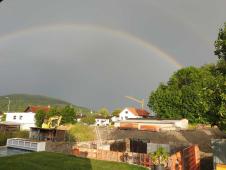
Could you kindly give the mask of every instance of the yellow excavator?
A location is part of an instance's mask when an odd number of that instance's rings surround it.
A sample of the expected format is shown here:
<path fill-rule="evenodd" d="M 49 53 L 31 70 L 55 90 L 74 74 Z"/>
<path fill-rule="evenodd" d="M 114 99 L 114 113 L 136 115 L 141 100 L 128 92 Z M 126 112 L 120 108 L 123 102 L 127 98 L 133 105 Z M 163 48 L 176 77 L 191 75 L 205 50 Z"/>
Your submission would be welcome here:
<path fill-rule="evenodd" d="M 47 119 L 44 119 L 44 122 L 42 124 L 42 128 L 51 129 L 53 129 L 59 126 L 62 118 L 62 116 L 54 116 Z"/>

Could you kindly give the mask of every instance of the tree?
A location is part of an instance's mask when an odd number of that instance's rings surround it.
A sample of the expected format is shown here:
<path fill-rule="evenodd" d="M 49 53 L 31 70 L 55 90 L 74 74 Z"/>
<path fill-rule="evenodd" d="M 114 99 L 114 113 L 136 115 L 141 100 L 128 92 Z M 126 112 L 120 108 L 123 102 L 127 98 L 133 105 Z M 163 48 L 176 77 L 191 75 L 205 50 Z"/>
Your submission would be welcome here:
<path fill-rule="evenodd" d="M 62 124 L 67 123 L 75 123 L 75 120 L 74 120 L 76 116 L 76 114 L 74 108 L 73 108 L 69 106 L 65 106 L 60 112 L 61 117 L 62 115 L 62 121 L 61 119 Z"/>
<path fill-rule="evenodd" d="M 218 35 L 218 39 L 215 42 L 215 55 L 217 55 L 219 59 L 219 60 L 216 66 L 216 72 L 219 78 L 221 76 L 222 83 L 220 85 L 222 86 L 218 87 L 220 89 L 218 95 L 218 103 L 220 103 L 218 106 L 219 110 L 217 116 L 218 114 L 218 120 L 217 124 L 220 129 L 222 129 L 226 130 L 226 89 L 225 91 L 226 87 L 226 21 L 224 24 L 224 28 L 220 28 Z"/>
<path fill-rule="evenodd" d="M 102 108 L 97 112 L 98 114 L 99 115 L 100 115 L 106 118 L 106 116 L 107 118 L 110 114 L 107 108 Z"/>
<path fill-rule="evenodd" d="M 95 122 L 95 117 L 91 115 L 84 117 L 81 119 L 81 122 L 85 123 L 89 125 L 96 123 Z"/>
<path fill-rule="evenodd" d="M 224 24 L 224 28 L 220 28 L 218 35 L 218 37 L 216 41 L 215 42 L 215 49 L 216 49 L 214 53 L 216 54 L 214 55 L 217 55 L 219 59 L 222 59 L 226 61 L 226 21 Z"/>
<path fill-rule="evenodd" d="M 193 67 L 187 67 L 179 70 L 172 75 L 169 80 L 166 84 L 161 83 L 157 89 L 150 94 L 148 106 L 162 118 L 186 118 L 192 123 L 209 123 L 212 125 L 217 125 L 221 130 L 226 130 L 226 22 L 224 28 L 219 30 L 218 38 L 215 42 L 215 54 L 219 57 L 217 64 L 213 64 L 205 65 L 199 68 Z"/>
<path fill-rule="evenodd" d="M 54 108 L 51 108 L 47 114 L 47 118 L 54 116 L 60 116 L 61 114 L 61 109 L 56 107 L 52 107 Z"/>
<path fill-rule="evenodd" d="M 118 117 L 120 113 L 122 110 L 123 109 L 118 109 L 120 108 L 113 110 L 112 115 Z"/>
<path fill-rule="evenodd" d="M 162 84 L 158 87 L 156 91 L 152 92 L 150 96 L 148 106 L 162 118 L 171 118 L 175 119 L 182 118 L 186 118 L 192 123 L 210 123 L 216 124 L 218 121 L 218 116 L 219 106 L 221 102 L 219 100 L 219 96 L 221 93 L 221 89 L 220 84 L 222 84 L 222 77 L 219 77 L 213 74 L 214 65 L 206 65 L 200 68 L 192 67 L 183 68 L 172 75 L 170 79 L 166 85 Z"/>
<path fill-rule="evenodd" d="M 37 127 L 41 127 L 43 122 L 44 122 L 44 120 L 47 116 L 47 112 L 46 112 L 42 110 L 38 110 L 36 114 L 35 115 L 35 123 Z"/>

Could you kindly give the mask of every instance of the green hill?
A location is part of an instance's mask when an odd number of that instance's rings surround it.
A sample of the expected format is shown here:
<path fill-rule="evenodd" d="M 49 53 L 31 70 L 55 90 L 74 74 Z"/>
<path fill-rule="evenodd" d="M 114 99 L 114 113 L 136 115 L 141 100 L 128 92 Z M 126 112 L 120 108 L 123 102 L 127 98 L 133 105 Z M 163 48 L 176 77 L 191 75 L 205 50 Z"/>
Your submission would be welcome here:
<path fill-rule="evenodd" d="M 23 111 L 30 105 L 36 105 L 45 106 L 49 105 L 52 107 L 56 106 L 57 107 L 63 107 L 67 105 L 73 106 L 75 109 L 80 111 L 84 113 L 86 113 L 90 112 L 90 110 L 86 108 L 74 105 L 68 102 L 61 100 L 45 96 L 38 95 L 22 94 L 12 94 L 10 95 L 0 96 L 0 111 L 7 112 L 8 108 L 8 97 L 10 100 L 10 112 L 16 112 Z"/>

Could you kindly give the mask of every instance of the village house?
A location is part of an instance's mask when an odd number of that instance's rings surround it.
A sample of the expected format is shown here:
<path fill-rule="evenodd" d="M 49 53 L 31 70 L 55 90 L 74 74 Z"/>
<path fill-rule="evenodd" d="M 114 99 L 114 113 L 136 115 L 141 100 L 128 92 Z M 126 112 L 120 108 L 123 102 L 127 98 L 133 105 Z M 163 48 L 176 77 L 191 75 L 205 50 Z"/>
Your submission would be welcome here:
<path fill-rule="evenodd" d="M 126 108 L 120 112 L 119 117 L 119 119 L 120 121 L 129 119 L 138 118 L 145 118 L 149 116 L 150 114 L 150 113 L 143 109 L 138 109 L 133 107 L 129 107 L 127 108 Z"/>
<path fill-rule="evenodd" d="M 109 117 L 97 116 L 95 118 L 95 126 L 106 126 L 110 125 L 110 118 Z"/>
<path fill-rule="evenodd" d="M 35 113 L 36 115 L 37 111 L 42 110 L 46 112 L 49 111 L 50 107 L 51 106 L 30 106 L 26 108 L 24 112 L 11 112 L 5 113 L 6 115 L 6 124 L 7 122 L 13 124 L 11 123 L 19 124 L 21 130 L 30 130 L 30 127 L 36 127 L 35 122 Z"/>
<path fill-rule="evenodd" d="M 111 121 L 114 123 L 118 121 L 119 121 L 119 117 L 115 116 L 113 116 L 112 118 L 111 116 Z"/>

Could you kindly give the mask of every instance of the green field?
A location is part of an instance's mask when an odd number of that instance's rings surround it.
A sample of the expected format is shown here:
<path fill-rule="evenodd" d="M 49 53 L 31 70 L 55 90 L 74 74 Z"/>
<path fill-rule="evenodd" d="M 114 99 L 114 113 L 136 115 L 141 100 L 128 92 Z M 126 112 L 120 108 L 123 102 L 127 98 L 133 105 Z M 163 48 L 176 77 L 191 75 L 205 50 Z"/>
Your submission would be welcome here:
<path fill-rule="evenodd" d="M 0 111 L 7 112 L 8 108 L 8 99 L 6 98 L 7 96 L 10 100 L 10 112 L 18 112 L 23 111 L 30 105 L 36 105 L 45 106 L 50 105 L 52 106 L 63 107 L 67 105 L 73 106 L 74 108 L 83 112 L 83 113 L 90 112 L 90 110 L 86 108 L 74 105 L 68 102 L 50 97 L 38 95 L 24 94 L 10 94 L 12 95 L 0 96 Z"/>
<path fill-rule="evenodd" d="M 80 158 L 73 156 L 66 155 L 57 153 L 39 152 L 40 153 L 35 152 L 37 153 L 29 153 L 20 155 L 16 155 L 7 157 L 0 157 L 0 170 L 148 170 L 145 168 L 133 165 L 122 163 L 104 161 L 94 160 L 84 158 Z"/>

